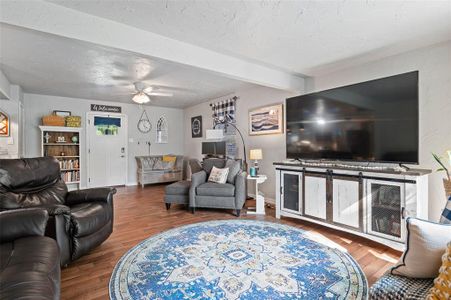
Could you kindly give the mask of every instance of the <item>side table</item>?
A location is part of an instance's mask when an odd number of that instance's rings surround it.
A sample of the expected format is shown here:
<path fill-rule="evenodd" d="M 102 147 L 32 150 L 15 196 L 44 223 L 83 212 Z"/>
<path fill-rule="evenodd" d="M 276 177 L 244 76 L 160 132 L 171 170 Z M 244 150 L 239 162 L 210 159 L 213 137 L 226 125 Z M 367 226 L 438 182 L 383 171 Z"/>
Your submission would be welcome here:
<path fill-rule="evenodd" d="M 265 205 L 264 196 L 260 194 L 259 189 L 258 190 L 259 184 L 263 183 L 267 180 L 267 176 L 265 175 L 260 175 L 253 177 L 249 175 L 247 177 L 248 180 L 254 181 L 255 186 L 255 190 L 256 206 L 255 211 L 249 210 L 249 207 L 246 213 L 251 214 L 258 214 L 265 215 Z"/>

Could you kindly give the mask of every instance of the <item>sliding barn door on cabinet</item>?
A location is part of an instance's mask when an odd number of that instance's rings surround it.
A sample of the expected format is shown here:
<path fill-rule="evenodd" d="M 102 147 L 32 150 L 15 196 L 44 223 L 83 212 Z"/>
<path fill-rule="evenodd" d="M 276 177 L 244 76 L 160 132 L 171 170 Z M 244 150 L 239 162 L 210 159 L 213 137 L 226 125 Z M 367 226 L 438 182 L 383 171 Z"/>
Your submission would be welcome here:
<path fill-rule="evenodd" d="M 337 223 L 348 226 L 353 228 L 362 230 L 361 226 L 363 205 L 362 204 L 361 188 L 359 180 L 360 179 L 346 178 L 341 179 L 333 176 L 332 185 L 333 212 L 332 217 L 333 223 Z"/>
<path fill-rule="evenodd" d="M 327 179 L 327 175 L 310 174 L 306 172 L 304 175 L 304 213 L 305 215 L 323 220 L 327 219 Z"/>

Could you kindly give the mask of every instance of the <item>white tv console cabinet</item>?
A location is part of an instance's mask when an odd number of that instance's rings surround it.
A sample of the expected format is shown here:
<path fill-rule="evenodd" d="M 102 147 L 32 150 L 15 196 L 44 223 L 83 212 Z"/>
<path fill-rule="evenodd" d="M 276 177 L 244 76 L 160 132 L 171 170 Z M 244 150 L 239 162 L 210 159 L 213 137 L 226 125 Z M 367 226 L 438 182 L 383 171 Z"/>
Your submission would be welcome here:
<path fill-rule="evenodd" d="M 428 175 L 432 170 L 414 169 L 407 171 L 398 171 L 390 169 L 366 169 L 351 166 L 347 167 L 328 164 L 326 166 L 286 162 L 274 162 L 276 173 L 276 214 L 276 219 L 282 216 L 301 219 L 358 235 L 381 243 L 398 250 L 403 250 L 406 235 L 405 228 L 405 219 L 409 216 L 428 219 Z"/>

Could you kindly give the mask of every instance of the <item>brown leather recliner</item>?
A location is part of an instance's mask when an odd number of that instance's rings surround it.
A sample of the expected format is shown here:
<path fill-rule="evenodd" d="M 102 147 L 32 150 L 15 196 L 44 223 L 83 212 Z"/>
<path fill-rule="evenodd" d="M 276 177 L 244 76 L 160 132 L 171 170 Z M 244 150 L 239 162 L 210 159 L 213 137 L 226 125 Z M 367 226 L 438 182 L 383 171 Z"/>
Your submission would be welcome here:
<path fill-rule="evenodd" d="M 46 225 L 48 218 L 48 214 L 44 209 L 22 209 L 0 212 L 0 296 L 1 300 L 28 299 L 55 300 L 60 299 L 60 253 L 56 241 L 51 238 L 44 236 Z"/>
<path fill-rule="evenodd" d="M 0 159 L 0 211 L 22 208 L 37 207 L 44 208 L 50 214 L 45 235 L 56 239 L 61 253 L 61 265 L 65 265 L 77 259 L 107 239 L 113 230 L 113 194 L 117 191 L 112 188 L 98 188 L 74 191 L 68 192 L 66 185 L 60 176 L 59 162 L 53 157 L 41 157 L 37 158 L 17 159 Z"/>

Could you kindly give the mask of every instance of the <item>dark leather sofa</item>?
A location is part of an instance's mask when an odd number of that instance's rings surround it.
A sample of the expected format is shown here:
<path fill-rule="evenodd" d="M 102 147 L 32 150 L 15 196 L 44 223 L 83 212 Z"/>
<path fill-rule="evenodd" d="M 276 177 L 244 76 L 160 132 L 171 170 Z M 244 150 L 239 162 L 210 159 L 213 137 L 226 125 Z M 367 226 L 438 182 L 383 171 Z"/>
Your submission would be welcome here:
<path fill-rule="evenodd" d="M 14 299 L 59 299 L 60 295 L 60 264 L 59 249 L 57 244 L 54 239 L 44 236 L 48 215 L 47 211 L 40 209 L 20 209 L 18 210 L 0 212 L 0 298 L 5 300 Z"/>
<path fill-rule="evenodd" d="M 117 191 L 112 188 L 98 188 L 74 191 L 68 192 L 66 185 L 60 177 L 60 170 L 58 161 L 51 157 L 40 157 L 38 158 L 16 159 L 6 159 L 0 160 L 0 211 L 24 208 L 36 207 L 45 209 L 49 213 L 49 218 L 45 232 L 46 236 L 52 237 L 56 240 L 61 252 L 61 265 L 66 265 L 80 257 L 107 239 L 113 230 L 113 194 Z"/>

